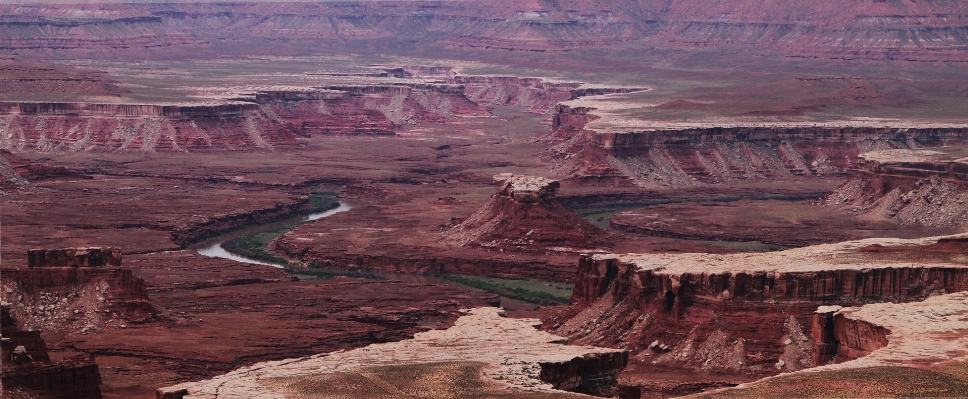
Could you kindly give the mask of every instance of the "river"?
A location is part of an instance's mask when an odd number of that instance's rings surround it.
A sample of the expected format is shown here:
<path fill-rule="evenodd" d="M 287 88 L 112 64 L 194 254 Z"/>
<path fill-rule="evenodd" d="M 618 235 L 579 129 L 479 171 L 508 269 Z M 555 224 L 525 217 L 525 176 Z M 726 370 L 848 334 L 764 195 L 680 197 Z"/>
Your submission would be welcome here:
<path fill-rule="evenodd" d="M 190 246 L 189 249 L 194 250 L 200 254 L 208 256 L 224 258 L 246 263 L 274 266 L 280 268 L 284 268 L 284 265 L 267 262 L 248 258 L 231 253 L 221 247 L 221 244 L 231 239 L 249 235 L 262 231 L 319 219 L 350 210 L 352 206 L 345 203 L 340 203 L 338 207 L 324 212 L 318 212 L 277 221 L 269 223 L 250 227 L 217 236 Z"/>
<path fill-rule="evenodd" d="M 208 256 L 224 258 L 246 263 L 271 266 L 285 269 L 285 265 L 278 264 L 247 258 L 230 252 L 221 247 L 221 244 L 234 238 L 241 237 L 280 227 L 316 220 L 353 209 L 352 205 L 341 202 L 339 207 L 323 212 L 317 212 L 264 224 L 253 226 L 223 234 L 189 246 L 189 250 L 194 250 L 200 254 Z M 448 280 L 429 275 L 406 273 L 393 273 L 367 270 L 366 272 L 392 279 L 410 283 L 458 286 L 465 288 L 476 289 Z M 502 306 L 509 307 L 520 310 L 532 310 L 538 305 L 501 296 Z"/>

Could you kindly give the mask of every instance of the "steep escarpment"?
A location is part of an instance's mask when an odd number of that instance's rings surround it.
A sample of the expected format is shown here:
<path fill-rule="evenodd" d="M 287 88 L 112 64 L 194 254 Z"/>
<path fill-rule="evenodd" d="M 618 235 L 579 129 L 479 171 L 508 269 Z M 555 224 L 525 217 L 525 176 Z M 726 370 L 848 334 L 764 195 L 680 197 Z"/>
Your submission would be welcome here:
<path fill-rule="evenodd" d="M 846 182 L 824 199 L 824 204 L 851 214 L 870 214 L 893 219 L 904 225 L 963 228 L 968 227 L 968 209 L 963 205 L 968 198 L 968 167 L 963 158 L 964 147 L 952 147 L 935 150 L 900 150 L 876 151 L 863 154 L 858 158 L 858 172 L 852 179 Z"/>
<path fill-rule="evenodd" d="M 644 88 L 633 88 L 589 86 L 580 82 L 574 82 L 552 81 L 539 78 L 532 78 L 508 76 L 463 76 L 459 75 L 450 79 L 454 82 L 465 86 L 464 94 L 471 100 L 482 105 L 492 104 L 497 105 L 512 105 L 524 108 L 529 112 L 540 113 L 552 112 L 558 103 L 586 96 L 620 93 L 627 93 L 645 90 Z"/>
<path fill-rule="evenodd" d="M 568 336 L 572 342 L 626 348 L 640 371 L 669 368 L 713 372 L 764 375 L 847 361 L 875 351 L 886 344 L 884 327 L 816 316 L 819 305 L 860 306 L 875 302 L 917 302 L 935 294 L 968 291 L 968 268 L 948 246 L 966 249 L 963 237 L 912 240 L 875 239 L 816 246 L 766 254 L 598 255 L 581 257 L 571 308 L 545 324 L 552 332 Z M 869 250 L 874 244 L 891 250 L 880 252 Z"/>
<path fill-rule="evenodd" d="M 562 141 L 549 151 L 549 156 L 555 163 L 553 170 L 560 176 L 586 181 L 603 181 L 621 185 L 652 187 L 680 187 L 748 180 L 770 180 L 803 177 L 844 177 L 856 170 L 855 158 L 861 153 L 882 149 L 908 149 L 968 143 L 968 127 L 923 127 L 899 128 L 852 126 L 791 125 L 787 127 L 765 126 L 737 126 L 654 129 L 642 131 L 602 132 L 586 129 L 584 125 L 598 118 L 590 108 L 559 105 L 553 124 L 554 130 L 549 138 Z"/>
<path fill-rule="evenodd" d="M 203 104 L 124 104 L 9 102 L 0 104 L 0 148 L 21 151 L 63 152 L 86 151 L 191 151 L 208 149 L 271 150 L 276 147 L 291 147 L 314 135 L 391 135 L 402 125 L 432 122 L 441 122 L 460 116 L 484 111 L 463 95 L 464 87 L 459 85 L 416 83 L 404 84 L 345 85 L 283 90 L 266 90 L 243 96 L 227 103 Z"/>

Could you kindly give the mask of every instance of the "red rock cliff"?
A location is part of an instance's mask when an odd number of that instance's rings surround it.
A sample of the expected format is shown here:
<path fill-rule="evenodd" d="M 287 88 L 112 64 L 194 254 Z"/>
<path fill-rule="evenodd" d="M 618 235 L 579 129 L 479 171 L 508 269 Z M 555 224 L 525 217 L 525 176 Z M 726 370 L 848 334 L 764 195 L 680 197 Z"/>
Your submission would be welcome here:
<path fill-rule="evenodd" d="M 641 267 L 634 261 L 625 261 L 615 256 L 581 256 L 571 307 L 545 324 L 552 332 L 567 336 L 575 343 L 600 345 L 630 349 L 632 361 L 658 366 L 698 369 L 710 371 L 766 374 L 803 369 L 828 362 L 835 357 L 837 362 L 859 357 L 885 344 L 886 332 L 873 326 L 852 325 L 846 320 L 829 320 L 816 316 L 817 306 L 837 304 L 859 305 L 873 301 L 903 301 L 920 300 L 933 293 L 968 291 L 968 268 L 958 265 L 921 267 L 902 265 L 872 268 L 829 266 L 807 271 L 716 271 L 715 262 L 708 272 L 678 272 L 678 263 L 704 260 L 698 256 L 676 262 L 673 258 L 654 262 L 669 265 L 665 267 Z M 781 252 L 777 261 L 797 265 L 801 259 L 784 259 Z M 742 261 L 744 255 L 722 256 L 728 262 Z M 752 259 L 747 262 L 769 262 Z"/>

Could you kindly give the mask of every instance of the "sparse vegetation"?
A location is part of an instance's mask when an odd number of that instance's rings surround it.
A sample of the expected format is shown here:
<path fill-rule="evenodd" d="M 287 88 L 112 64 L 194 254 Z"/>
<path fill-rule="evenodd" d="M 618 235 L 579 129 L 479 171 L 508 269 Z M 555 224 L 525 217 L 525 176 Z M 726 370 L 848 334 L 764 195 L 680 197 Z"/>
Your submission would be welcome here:
<path fill-rule="evenodd" d="M 228 240 L 221 244 L 224 249 L 235 254 L 251 259 L 283 265 L 289 264 L 288 260 L 274 254 L 268 250 L 268 245 L 279 236 L 292 230 L 301 223 L 296 223 L 268 230 L 257 232 L 249 235 Z M 337 208 L 339 203 L 336 197 L 339 193 L 331 192 L 314 192 L 309 196 L 309 201 L 315 212 L 323 211 Z"/>
<path fill-rule="evenodd" d="M 441 274 L 436 277 L 510 298 L 540 305 L 555 306 L 569 303 L 572 290 L 571 285 L 528 279 L 509 279 L 488 277 Z"/>
<path fill-rule="evenodd" d="M 359 278 L 381 280 L 386 280 L 386 277 L 376 274 L 353 270 L 336 270 L 332 269 L 318 270 L 299 269 L 285 268 L 284 271 L 295 276 L 301 280 L 321 280 L 330 279 L 339 276 L 343 276 L 353 278 Z M 310 268 L 318 268 L 314 265 L 310 265 Z"/>

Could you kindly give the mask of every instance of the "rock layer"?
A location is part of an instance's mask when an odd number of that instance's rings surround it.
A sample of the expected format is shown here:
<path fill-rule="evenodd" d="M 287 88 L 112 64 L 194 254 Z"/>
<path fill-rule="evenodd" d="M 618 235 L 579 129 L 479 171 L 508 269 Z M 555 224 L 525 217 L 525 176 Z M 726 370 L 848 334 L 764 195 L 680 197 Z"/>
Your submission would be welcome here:
<path fill-rule="evenodd" d="M 681 187 L 741 180 L 772 180 L 799 177 L 844 177 L 857 170 L 856 159 L 859 154 L 878 149 L 937 147 L 968 142 L 968 128 L 960 127 L 913 128 L 883 128 L 859 126 L 820 126 L 807 124 L 787 127 L 726 126 L 718 127 L 631 129 L 624 132 L 606 132 L 586 129 L 586 124 L 598 118 L 592 108 L 563 104 L 558 106 L 550 139 L 564 140 L 550 151 L 549 156 L 556 162 L 555 170 L 558 175 L 588 181 L 609 181 L 623 185 Z"/>
<path fill-rule="evenodd" d="M 55 250 L 30 250 L 30 267 L 24 268 L 3 267 L 2 272 L 4 276 L 2 297 L 4 301 L 11 303 L 11 313 L 26 328 L 50 331 L 91 331 L 133 323 L 141 323 L 158 318 L 160 314 L 149 301 L 145 281 L 132 275 L 132 269 L 104 266 L 109 263 L 120 266 L 121 254 L 119 248 L 70 248 Z"/>
<path fill-rule="evenodd" d="M 44 398 L 59 399 L 101 399 L 99 367 L 91 358 L 76 358 L 52 362 L 48 354 L 45 340 L 40 336 L 41 331 L 22 330 L 10 312 L 10 304 L 4 302 L 0 308 L 3 340 L 2 349 L 3 396 L 6 397 L 13 389 L 25 389 L 32 393 L 41 394 Z"/>
<path fill-rule="evenodd" d="M 595 249 L 604 245 L 604 238 L 607 233 L 592 225 L 563 206 L 554 198 L 561 184 L 550 179 L 505 173 L 494 176 L 496 193 L 475 213 L 443 233 L 445 240 L 456 245 L 481 247 L 491 249 L 544 251 L 548 249 L 570 252 L 580 249 Z"/>
<path fill-rule="evenodd" d="M 572 342 L 630 349 L 634 361 L 653 367 L 680 367 L 708 371 L 753 373 L 762 375 L 808 368 L 834 360 L 841 362 L 860 357 L 879 349 L 885 335 L 882 328 L 849 322 L 832 316 L 818 317 L 814 314 L 821 305 L 858 305 L 881 301 L 918 301 L 935 294 L 968 291 L 968 267 L 940 246 L 955 245 L 964 250 L 964 243 L 944 244 L 960 237 L 915 240 L 875 239 L 817 246 L 765 254 L 599 255 L 582 257 L 570 310 L 555 317 L 549 331 L 568 336 Z M 910 253 L 918 259 L 864 250 L 874 245 Z M 834 349 L 833 341 L 846 343 Z"/>
<path fill-rule="evenodd" d="M 899 150 L 877 151 L 861 154 L 858 159 L 859 170 L 853 178 L 839 187 L 824 199 L 823 204 L 854 214 L 870 214 L 894 219 L 905 225 L 914 225 L 963 228 L 968 226 L 968 209 L 963 205 L 968 198 L 968 165 L 962 157 L 965 147 L 950 147 L 933 150 Z"/>
<path fill-rule="evenodd" d="M 415 365 L 429 363 L 461 361 L 484 362 L 484 377 L 510 388 L 550 392 L 556 389 L 591 388 L 610 384 L 627 362 L 627 353 L 620 350 L 564 345 L 564 339 L 535 329 L 538 320 L 504 318 L 498 308 L 476 308 L 457 320 L 452 328 L 418 333 L 411 340 L 373 345 L 355 350 L 329 353 L 302 358 L 256 364 L 209 380 L 182 384 L 159 389 L 159 397 L 180 398 L 250 397 L 281 398 L 285 396 L 279 386 L 269 383 L 275 379 L 297 376 L 321 375 L 380 365 Z"/>

